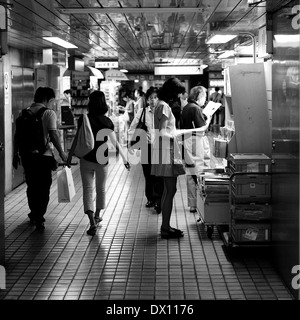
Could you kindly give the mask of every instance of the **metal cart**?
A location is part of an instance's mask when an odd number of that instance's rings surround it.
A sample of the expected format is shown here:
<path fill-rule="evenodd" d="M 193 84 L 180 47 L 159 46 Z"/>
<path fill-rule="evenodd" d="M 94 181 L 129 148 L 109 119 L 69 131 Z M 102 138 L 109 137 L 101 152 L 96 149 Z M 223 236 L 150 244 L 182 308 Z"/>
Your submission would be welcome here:
<path fill-rule="evenodd" d="M 197 210 L 200 216 L 197 221 L 206 226 L 206 231 L 208 238 L 212 238 L 215 226 L 228 226 L 230 222 L 229 192 L 229 176 L 225 174 L 216 174 L 208 177 L 202 176 L 198 176 L 197 191 Z"/>

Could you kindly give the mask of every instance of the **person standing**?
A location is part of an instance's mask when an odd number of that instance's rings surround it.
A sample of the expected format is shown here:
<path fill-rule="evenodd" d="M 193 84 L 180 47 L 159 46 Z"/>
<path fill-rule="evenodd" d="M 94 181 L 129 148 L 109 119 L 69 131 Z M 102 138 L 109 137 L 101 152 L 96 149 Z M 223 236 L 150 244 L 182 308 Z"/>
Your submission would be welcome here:
<path fill-rule="evenodd" d="M 215 87 L 215 92 L 214 92 L 210 95 L 209 100 L 217 103 L 221 103 L 222 104 L 218 110 L 214 113 L 212 120 L 212 124 L 215 124 L 220 126 L 224 125 L 225 114 L 224 101 L 224 97 L 223 93 L 219 93 L 220 89 L 219 87 Z"/>
<path fill-rule="evenodd" d="M 158 215 L 161 211 L 161 198 L 163 191 L 163 183 L 162 179 L 151 174 L 151 161 L 152 149 L 154 138 L 154 112 L 158 99 L 157 95 L 158 89 L 154 87 L 150 87 L 146 93 L 146 99 L 149 105 L 144 109 L 143 108 L 139 109 L 129 129 L 128 133 L 129 137 L 133 135 L 136 128 L 138 124 L 144 110 L 145 110 L 145 122 L 147 129 L 146 136 L 147 134 L 147 145 L 146 150 L 144 145 L 141 146 L 141 163 L 145 180 L 145 194 L 147 199 L 146 208 L 154 207 Z M 129 146 L 129 153 L 131 149 Z"/>
<path fill-rule="evenodd" d="M 123 160 L 125 167 L 129 170 L 130 166 L 123 151 L 118 142 L 114 130 L 114 125 L 110 118 L 105 115 L 108 111 L 108 107 L 106 103 L 105 96 L 102 91 L 94 91 L 89 95 L 88 111 L 88 115 L 95 141 L 94 149 L 80 159 L 80 168 L 83 190 L 83 199 L 84 213 L 88 216 L 90 224 L 87 234 L 92 236 L 96 234 L 98 224 L 103 220 L 100 216 L 100 211 L 106 207 L 106 193 L 105 189 L 108 171 L 108 150 L 107 141 L 109 136 L 111 142 L 116 148 Z M 76 145 L 79 129 L 83 122 L 83 117 L 78 118 L 78 128 L 69 153 L 67 161 L 67 166 L 70 166 Z M 103 139 L 95 140 L 98 133 L 102 131 Z M 94 203 L 94 187 L 96 184 L 96 203 Z M 102 157 L 96 152 L 99 150 L 105 151 Z M 102 148 L 105 143 L 106 147 Z"/>
<path fill-rule="evenodd" d="M 37 116 L 42 112 L 41 120 L 43 129 L 41 133 L 43 137 L 45 147 L 45 151 L 41 152 L 37 149 L 33 150 L 24 150 L 23 146 L 20 142 L 23 134 L 18 126 L 18 118 L 16 122 L 16 130 L 14 138 L 14 168 L 20 159 L 21 161 L 25 175 L 25 179 L 27 186 L 27 193 L 28 205 L 30 209 L 30 213 L 28 215 L 31 223 L 35 223 L 37 230 L 44 230 L 45 228 L 44 224 L 45 220 L 44 216 L 47 210 L 50 196 L 50 189 L 52 182 L 53 154 L 53 145 L 57 150 L 61 158 L 64 162 L 67 160 L 67 156 L 64 152 L 61 146 L 59 136 L 57 129 L 57 117 L 55 111 L 53 110 L 55 102 L 55 93 L 53 89 L 49 87 L 39 87 L 34 94 L 34 102 L 27 110 Z"/>
<path fill-rule="evenodd" d="M 159 100 L 155 109 L 154 116 L 154 121 L 155 135 L 152 159 L 151 174 L 162 177 L 164 182 L 164 189 L 161 203 L 162 215 L 161 238 L 166 239 L 183 237 L 183 231 L 170 226 L 170 222 L 173 206 L 173 202 L 177 189 L 177 178 L 178 174 L 174 174 L 172 145 L 175 145 L 176 141 L 176 131 L 175 118 L 170 107 L 169 103 L 179 98 L 185 92 L 185 88 L 179 79 L 172 77 L 165 81 L 158 93 Z"/>
<path fill-rule="evenodd" d="M 145 94 L 141 88 L 139 88 L 134 90 L 135 103 L 134 104 L 134 110 L 135 116 L 139 110 L 145 108 L 147 104 L 146 98 Z"/>
<path fill-rule="evenodd" d="M 189 160 L 191 160 L 192 164 L 188 164 L 195 167 L 195 173 L 198 175 L 203 172 L 204 168 L 210 167 L 205 158 L 207 151 L 206 139 L 204 139 L 205 131 L 208 127 L 210 120 L 202 112 L 202 107 L 205 103 L 207 89 L 202 86 L 196 86 L 191 89 L 187 105 L 183 108 L 181 121 L 183 129 L 203 128 L 203 131 L 199 132 L 195 132 L 184 137 L 184 145 L 185 151 Z M 188 205 L 190 208 L 190 212 L 195 213 L 197 204 L 196 183 L 191 174 L 186 174 Z"/>

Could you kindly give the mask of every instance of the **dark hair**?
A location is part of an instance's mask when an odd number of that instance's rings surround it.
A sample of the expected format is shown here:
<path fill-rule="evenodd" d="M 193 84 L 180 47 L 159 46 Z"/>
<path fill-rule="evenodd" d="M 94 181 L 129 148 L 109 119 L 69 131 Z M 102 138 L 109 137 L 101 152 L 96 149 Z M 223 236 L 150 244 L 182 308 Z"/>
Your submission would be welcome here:
<path fill-rule="evenodd" d="M 221 89 L 219 87 L 215 87 L 215 91 L 217 92 Z"/>
<path fill-rule="evenodd" d="M 39 87 L 36 91 L 34 95 L 34 102 L 37 103 L 43 103 L 46 99 L 46 102 L 48 102 L 53 98 L 55 98 L 55 93 L 53 89 L 49 87 Z"/>
<path fill-rule="evenodd" d="M 154 93 L 158 94 L 156 93 L 158 93 L 158 89 L 155 87 L 151 86 L 147 91 L 145 95 L 146 96 L 146 100 L 148 100 L 149 97 Z"/>
<path fill-rule="evenodd" d="M 101 115 L 105 114 L 108 110 L 108 105 L 107 107 L 105 96 L 103 92 L 101 91 L 93 91 L 90 95 L 89 97 L 89 101 L 88 106 L 89 114 L 94 115 Z"/>
<path fill-rule="evenodd" d="M 127 97 L 131 99 L 132 99 L 132 91 L 130 89 L 126 88 L 122 93 L 121 97 L 123 97 L 121 98 Z"/>
<path fill-rule="evenodd" d="M 172 77 L 170 78 L 164 82 L 163 86 L 160 89 L 158 93 L 158 98 L 168 103 L 172 100 L 174 100 L 178 99 L 178 94 L 183 93 L 186 91 L 185 87 L 179 79 L 175 77 Z"/>
<path fill-rule="evenodd" d="M 134 91 L 138 92 L 141 97 L 145 96 L 145 94 L 141 88 L 134 89 L 136 90 Z"/>
<path fill-rule="evenodd" d="M 69 89 L 68 89 L 64 91 L 64 94 L 71 94 L 73 92 Z"/>

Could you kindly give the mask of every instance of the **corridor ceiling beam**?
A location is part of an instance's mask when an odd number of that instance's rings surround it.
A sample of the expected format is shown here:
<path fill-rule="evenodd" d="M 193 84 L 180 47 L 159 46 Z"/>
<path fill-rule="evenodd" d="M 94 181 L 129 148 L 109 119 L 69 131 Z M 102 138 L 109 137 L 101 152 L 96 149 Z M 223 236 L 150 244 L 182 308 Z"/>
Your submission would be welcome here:
<path fill-rule="evenodd" d="M 87 7 L 83 8 L 75 7 L 67 7 L 65 8 L 60 8 L 56 9 L 63 14 L 82 14 L 101 13 L 105 14 L 116 13 L 122 14 L 131 13 L 137 13 L 135 14 L 144 13 L 192 13 L 203 12 L 203 8 L 197 7 L 140 7 L 111 7 L 107 8 L 99 7 Z"/>

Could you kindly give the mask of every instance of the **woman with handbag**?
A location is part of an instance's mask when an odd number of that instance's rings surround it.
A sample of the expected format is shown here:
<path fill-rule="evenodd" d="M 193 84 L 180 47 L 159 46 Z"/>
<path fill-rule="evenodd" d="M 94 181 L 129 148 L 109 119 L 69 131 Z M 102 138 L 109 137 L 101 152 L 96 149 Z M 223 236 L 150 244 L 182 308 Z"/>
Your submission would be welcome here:
<path fill-rule="evenodd" d="M 109 136 L 112 143 L 116 148 L 123 160 L 125 167 L 129 170 L 130 166 L 123 151 L 118 142 L 115 135 L 113 122 L 105 115 L 108 111 L 108 107 L 106 103 L 105 96 L 102 91 L 94 91 L 89 95 L 88 112 L 88 117 L 95 141 L 94 148 L 85 155 L 80 158 L 80 169 L 83 191 L 83 197 L 84 213 L 88 216 L 90 223 L 90 227 L 87 232 L 88 235 L 95 235 L 98 224 L 102 221 L 102 217 L 100 215 L 101 210 L 105 208 L 106 204 L 105 199 L 106 193 L 105 188 L 108 172 L 108 161 L 109 163 L 107 141 Z M 78 133 L 83 122 L 83 117 L 78 119 L 78 128 L 69 153 L 67 161 L 67 166 L 70 166 L 73 154 L 77 144 L 78 137 Z M 94 203 L 94 185 L 96 185 L 96 207 Z M 99 132 L 103 132 L 103 139 L 96 139 L 98 133 L 99 137 Z M 103 150 L 103 157 L 98 155 L 98 150 Z"/>
<path fill-rule="evenodd" d="M 173 201 L 177 190 L 177 179 L 178 175 L 185 174 L 182 164 L 176 163 L 175 158 L 176 155 L 181 154 L 177 143 L 176 132 L 175 118 L 169 105 L 170 101 L 179 100 L 181 96 L 185 92 L 185 88 L 181 81 L 177 78 L 170 78 L 165 81 L 158 93 L 159 100 L 156 106 L 154 114 L 154 120 L 155 136 L 153 146 L 151 173 L 156 176 L 162 177 L 164 182 L 164 190 L 161 202 L 162 215 L 161 238 L 167 239 L 183 237 L 183 231 L 170 226 L 170 222 L 173 205 Z M 180 161 L 180 157 L 176 159 L 176 160 Z"/>
<path fill-rule="evenodd" d="M 138 128 L 144 130 L 146 135 L 147 141 L 147 146 L 141 144 L 141 162 L 142 167 L 145 180 L 145 194 L 147 199 L 146 208 L 154 207 L 158 215 L 161 211 L 161 198 L 163 190 L 163 183 L 161 178 L 151 175 L 151 163 L 152 145 L 154 138 L 154 113 L 155 107 L 158 101 L 157 93 L 158 89 L 154 87 L 150 87 L 146 93 L 146 99 L 148 103 L 148 106 L 139 109 L 130 127 L 128 132 L 128 136 L 132 138 L 128 140 L 130 141 L 129 152 L 136 148 L 136 146 L 140 146 L 139 144 L 134 144 L 135 140 L 135 130 Z"/>

